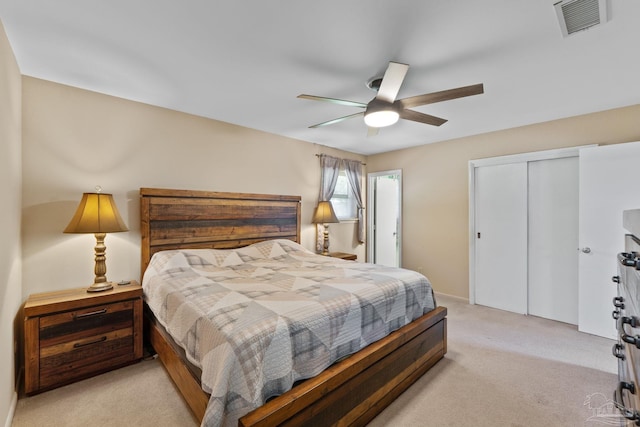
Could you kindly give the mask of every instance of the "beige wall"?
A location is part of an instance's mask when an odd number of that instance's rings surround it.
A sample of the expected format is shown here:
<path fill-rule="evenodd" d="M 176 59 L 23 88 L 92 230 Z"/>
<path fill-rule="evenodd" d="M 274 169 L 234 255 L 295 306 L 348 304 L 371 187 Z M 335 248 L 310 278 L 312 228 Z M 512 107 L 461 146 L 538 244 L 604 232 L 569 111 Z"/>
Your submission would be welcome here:
<path fill-rule="evenodd" d="M 131 231 L 107 236 L 108 278 L 112 280 L 139 277 L 139 222 L 137 191 L 140 186 L 292 194 L 302 195 L 303 201 L 302 244 L 311 250 L 314 246 L 315 232 L 310 220 L 317 198 L 319 170 L 316 154 L 322 152 L 366 161 L 369 172 L 401 168 L 403 172 L 404 229 L 403 267 L 421 270 L 430 277 L 437 291 L 463 297 L 468 297 L 468 160 L 473 159 L 595 143 L 607 144 L 640 140 L 640 105 L 375 155 L 368 158 L 233 125 L 99 94 L 23 76 L 23 298 L 30 293 L 85 285 L 93 280 L 93 236 L 66 235 L 61 232 L 71 217 L 82 193 L 100 185 L 114 196 Z M 355 224 L 336 224 L 331 226 L 331 249 L 356 252 L 362 261 L 365 256 L 364 246 L 355 244 Z"/>
<path fill-rule="evenodd" d="M 152 187 L 298 195 L 302 196 L 302 244 L 313 251 L 315 244 L 315 234 L 311 219 L 318 195 L 320 176 L 319 161 L 315 154 L 323 152 L 341 157 L 365 160 L 362 156 L 216 121 L 125 100 L 33 78 L 23 77 L 23 298 L 30 293 L 90 285 L 93 281 L 93 249 L 95 242 L 93 235 L 72 235 L 61 233 L 73 215 L 82 193 L 94 191 L 96 184 L 113 195 L 130 232 L 107 234 L 107 278 L 115 281 L 140 277 L 139 210 L 138 191 L 140 187 Z M 331 250 L 356 252 L 362 261 L 365 253 L 364 246 L 355 243 L 355 224 L 348 223 L 331 225 Z"/>
<path fill-rule="evenodd" d="M 605 144 L 640 141 L 640 105 L 629 107 L 454 140 L 371 156 L 367 160 L 368 172 L 396 169 L 403 169 L 403 266 L 412 269 L 421 269 L 431 280 L 436 291 L 447 294 L 468 298 L 468 229 L 468 160 L 589 144 Z"/>
<path fill-rule="evenodd" d="M 0 424 L 6 424 L 11 415 L 16 398 L 15 387 L 14 365 L 17 358 L 14 352 L 14 347 L 21 325 L 18 314 L 21 303 L 21 256 L 20 233 L 21 209 L 21 76 L 3 26 L 0 21 L 0 198 L 3 202 L 0 211 L 0 360 Z"/>

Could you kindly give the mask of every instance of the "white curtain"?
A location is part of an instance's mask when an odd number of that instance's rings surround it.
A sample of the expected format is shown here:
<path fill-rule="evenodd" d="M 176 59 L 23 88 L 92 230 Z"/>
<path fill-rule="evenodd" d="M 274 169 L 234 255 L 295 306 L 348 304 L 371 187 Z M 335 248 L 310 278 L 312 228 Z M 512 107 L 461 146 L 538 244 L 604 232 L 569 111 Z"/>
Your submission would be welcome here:
<path fill-rule="evenodd" d="M 340 168 L 341 159 L 323 154 L 320 155 L 321 175 L 319 201 L 329 201 L 333 195 L 338 177 Z"/>
<path fill-rule="evenodd" d="M 365 239 L 365 234 L 363 218 L 363 214 L 364 208 L 362 198 L 361 186 L 362 168 L 362 162 L 355 160 L 344 159 L 343 164 L 345 169 L 345 173 L 347 177 L 354 195 L 357 205 L 358 231 L 357 235 L 359 243 L 364 243 Z"/>
<path fill-rule="evenodd" d="M 341 159 L 323 154 L 320 155 L 321 177 L 319 197 L 319 201 L 330 201 L 331 197 L 333 196 L 337 180 L 339 175 Z M 324 228 L 321 224 L 317 224 L 316 227 L 316 250 L 320 253 L 323 249 L 323 232 Z"/>

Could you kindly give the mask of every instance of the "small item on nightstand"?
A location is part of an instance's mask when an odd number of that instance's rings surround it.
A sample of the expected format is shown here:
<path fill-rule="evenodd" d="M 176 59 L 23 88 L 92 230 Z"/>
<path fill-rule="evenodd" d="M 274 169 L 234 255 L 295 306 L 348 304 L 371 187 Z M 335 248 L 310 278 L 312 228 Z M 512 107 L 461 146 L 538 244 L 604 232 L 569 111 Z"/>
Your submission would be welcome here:
<path fill-rule="evenodd" d="M 119 285 L 127 285 L 131 284 L 131 281 L 129 280 L 123 280 L 117 283 Z"/>

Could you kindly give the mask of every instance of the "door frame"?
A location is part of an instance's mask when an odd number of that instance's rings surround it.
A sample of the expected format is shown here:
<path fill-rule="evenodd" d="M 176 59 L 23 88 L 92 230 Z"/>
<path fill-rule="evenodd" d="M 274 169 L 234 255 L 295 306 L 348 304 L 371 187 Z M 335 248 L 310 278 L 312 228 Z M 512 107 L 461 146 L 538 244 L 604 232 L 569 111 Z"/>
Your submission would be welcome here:
<path fill-rule="evenodd" d="M 469 304 L 475 304 L 475 287 L 476 259 L 475 255 L 476 251 L 475 208 L 475 191 L 476 193 L 475 170 L 477 167 L 488 166 L 494 166 L 504 164 L 537 161 L 579 156 L 580 149 L 597 146 L 597 144 L 579 146 L 557 149 L 502 156 L 471 160 L 468 161 L 469 199 L 469 263 Z"/>
<path fill-rule="evenodd" d="M 397 247 L 399 264 L 402 265 L 402 177 L 402 169 L 395 169 L 376 172 L 367 173 L 367 236 L 372 237 L 367 239 L 367 262 L 374 262 L 375 226 L 374 208 L 375 200 L 375 187 L 374 183 L 376 178 L 380 176 L 391 175 L 398 175 L 398 203 L 397 210 L 398 214 Z"/>

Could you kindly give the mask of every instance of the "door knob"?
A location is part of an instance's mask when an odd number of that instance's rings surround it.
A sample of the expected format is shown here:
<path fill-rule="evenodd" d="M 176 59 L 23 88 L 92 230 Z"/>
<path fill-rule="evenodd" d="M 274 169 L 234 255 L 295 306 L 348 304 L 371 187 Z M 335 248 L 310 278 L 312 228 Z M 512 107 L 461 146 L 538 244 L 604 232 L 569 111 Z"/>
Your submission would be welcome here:
<path fill-rule="evenodd" d="M 585 247 L 581 249 L 582 252 L 586 254 L 590 253 L 591 251 L 592 250 L 588 247 Z"/>

